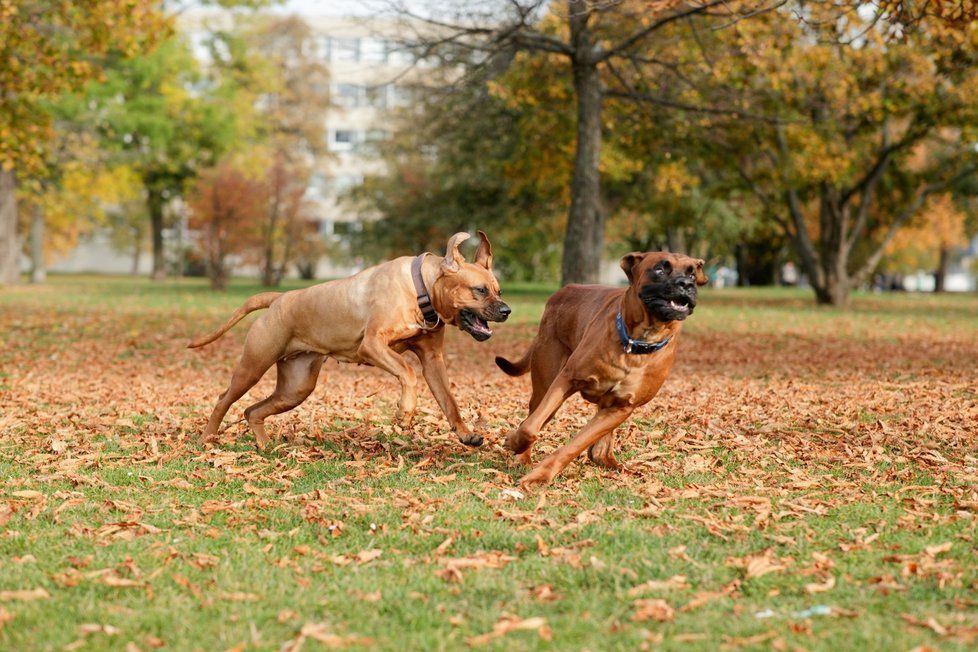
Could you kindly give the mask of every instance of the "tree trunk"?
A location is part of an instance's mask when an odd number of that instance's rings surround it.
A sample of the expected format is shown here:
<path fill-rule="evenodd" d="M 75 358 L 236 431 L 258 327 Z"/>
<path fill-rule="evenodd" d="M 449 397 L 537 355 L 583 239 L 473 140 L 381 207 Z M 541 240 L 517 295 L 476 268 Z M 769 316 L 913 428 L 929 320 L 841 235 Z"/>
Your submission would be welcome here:
<path fill-rule="evenodd" d="M 949 264 L 950 252 L 949 248 L 942 246 L 940 247 L 938 266 L 934 274 L 935 283 L 934 292 L 939 293 L 945 292 L 946 278 Z"/>
<path fill-rule="evenodd" d="M 30 235 L 31 271 L 31 283 L 39 284 L 46 282 L 46 268 L 44 256 L 45 222 L 44 211 L 41 205 L 35 203 L 33 207 Z"/>
<path fill-rule="evenodd" d="M 816 296 L 816 303 L 820 305 L 829 305 L 842 308 L 847 307 L 849 296 L 849 289 L 847 281 L 843 281 L 835 277 L 828 277 L 824 286 L 813 286 Z"/>
<path fill-rule="evenodd" d="M 164 199 L 160 191 L 150 191 L 147 200 L 151 223 L 153 251 L 153 260 L 151 276 L 152 280 L 160 280 L 166 277 L 166 266 L 163 235 L 164 219 Z"/>
<path fill-rule="evenodd" d="M 273 287 L 277 285 L 275 278 L 275 245 L 276 231 L 278 224 L 280 208 L 280 202 L 277 194 L 272 200 L 272 204 L 270 208 L 269 219 L 265 235 L 265 246 L 264 255 L 261 267 L 261 281 L 263 286 L 268 287 Z"/>
<path fill-rule="evenodd" d="M 142 232 L 138 229 L 134 229 L 134 240 L 132 256 L 131 276 L 138 276 L 141 259 L 142 247 Z"/>
<path fill-rule="evenodd" d="M 578 283 L 595 283 L 599 281 L 604 241 L 604 217 L 601 206 L 599 164 L 602 139 L 601 128 L 601 116 L 602 104 L 600 75 L 596 65 L 589 61 L 590 43 L 577 44 L 585 49 L 585 54 L 573 62 L 573 71 L 577 108 L 577 135 L 574 167 L 571 190 L 572 194 L 565 237 L 562 263 L 561 284 Z"/>
<path fill-rule="evenodd" d="M 15 284 L 19 282 L 19 249 L 17 237 L 16 175 L 13 170 L 5 170 L 0 167 L 0 285 L 9 284 Z"/>

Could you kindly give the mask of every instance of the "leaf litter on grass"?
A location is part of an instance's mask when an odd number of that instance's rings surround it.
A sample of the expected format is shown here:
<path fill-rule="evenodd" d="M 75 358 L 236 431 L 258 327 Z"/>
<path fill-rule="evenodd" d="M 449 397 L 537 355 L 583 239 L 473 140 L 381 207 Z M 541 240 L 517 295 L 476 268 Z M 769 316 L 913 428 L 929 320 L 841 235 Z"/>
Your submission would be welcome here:
<path fill-rule="evenodd" d="M 520 354 L 533 334 L 533 325 L 513 323 L 485 346 L 449 335 L 447 357 L 456 397 L 470 422 L 480 421 L 487 443 L 477 452 L 458 445 L 427 390 L 422 390 L 416 426 L 404 429 L 390 423 L 398 391 L 394 381 L 375 369 L 328 363 L 315 395 L 295 411 L 268 420 L 277 443 L 271 452 L 258 453 L 246 425 L 235 421 L 243 407 L 272 392 L 273 371 L 232 410 L 218 447 L 200 447 L 195 440 L 239 353 L 244 328 L 198 353 L 182 348 L 189 335 L 224 313 L 218 309 L 170 314 L 145 309 L 139 338 L 131 335 L 132 313 L 25 304 L 0 314 L 5 391 L 0 421 L 0 462 L 13 472 L 0 481 L 0 523 L 6 537 L 26 536 L 34 526 L 54 527 L 70 540 L 88 542 L 93 555 L 136 543 L 151 551 L 157 567 L 63 559 L 45 582 L 0 588 L 4 628 L 18 627 L 17 610 L 33 601 L 59 600 L 62 593 L 94 584 L 126 600 L 171 586 L 204 607 L 261 605 L 283 612 L 266 587 L 237 585 L 222 574 L 226 551 L 183 550 L 174 540 L 205 541 L 230 536 L 259 545 L 271 567 L 292 574 L 300 587 L 314 576 L 422 566 L 448 590 L 472 591 L 490 574 L 504 575 L 528 562 L 618 580 L 605 596 L 622 601 L 617 619 L 681 626 L 685 618 L 712 609 L 730 610 L 765 586 L 771 606 L 783 595 L 824 599 L 855 588 L 894 597 L 919 582 L 938 592 L 974 592 L 976 577 L 961 560 L 976 549 L 967 527 L 978 514 L 978 396 L 974 383 L 978 344 L 972 332 L 882 325 L 878 334 L 835 338 L 832 323 L 805 331 L 777 330 L 746 338 L 740 322 L 689 323 L 674 370 L 657 398 L 618 431 L 625 473 L 609 473 L 579 460 L 538 496 L 520 493 L 502 438 L 525 415 L 529 378 L 509 379 L 486 363 L 491 353 Z M 667 556 L 676 570 L 666 574 L 589 551 L 614 538 L 614 523 L 637 522 L 656 538 L 678 531 L 700 533 L 702 542 L 672 545 Z M 469 618 L 464 641 L 480 647 L 523 631 L 547 638 L 553 616 L 517 616 L 502 602 L 493 627 L 474 632 Z M 299 614 L 279 625 L 292 626 L 290 644 L 361 645 L 374 633 L 343 630 Z M 947 640 L 967 639 L 975 604 L 947 602 L 963 622 L 927 613 L 904 614 L 901 625 Z M 493 520 L 528 538 L 529 546 L 481 545 L 471 534 L 483 525 L 449 518 L 460 505 L 488 510 Z M 573 398 L 544 431 L 534 455 L 540 460 L 589 419 L 590 407 Z M 856 505 L 875 505 L 888 512 L 825 536 L 811 527 Z M 520 589 L 532 604 L 557 606 L 574 597 L 549 577 Z M 872 558 L 872 571 L 858 576 L 838 570 L 847 555 Z M 730 646 L 760 644 L 772 638 L 766 631 L 711 640 Z M 390 541 L 403 533 L 421 548 L 407 552 Z M 904 533 L 927 542 L 917 550 L 897 542 Z M 389 591 L 379 585 L 361 591 L 384 602 Z M 374 540 L 350 549 L 343 542 L 363 536 Z M 64 324 L 73 334 L 50 333 L 50 324 Z M 290 543 L 315 527 L 315 540 Z M 386 508 L 397 516 L 378 523 L 376 515 Z M 331 476 L 311 477 L 313 469 L 330 468 Z M 711 545 L 725 554 L 705 556 Z"/>

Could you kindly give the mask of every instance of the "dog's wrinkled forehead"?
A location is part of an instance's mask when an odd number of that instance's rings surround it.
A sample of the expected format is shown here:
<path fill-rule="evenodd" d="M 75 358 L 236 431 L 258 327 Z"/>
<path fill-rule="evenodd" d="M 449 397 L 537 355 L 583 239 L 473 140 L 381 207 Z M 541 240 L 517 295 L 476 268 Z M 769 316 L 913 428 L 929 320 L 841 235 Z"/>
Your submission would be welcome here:
<path fill-rule="evenodd" d="M 667 277 L 694 276 L 697 285 L 702 285 L 708 281 L 703 269 L 704 261 L 686 255 L 663 251 L 656 252 L 635 252 L 627 254 L 621 259 L 620 263 L 628 278 L 630 283 L 639 284 L 644 284 L 652 280 L 657 270 L 665 271 Z"/>
<path fill-rule="evenodd" d="M 676 254 L 669 252 L 653 252 L 644 257 L 639 266 L 640 276 L 644 275 L 653 270 L 656 266 L 663 267 L 662 263 L 668 263 L 665 265 L 670 275 L 688 275 L 695 272 L 698 261 L 690 257 L 680 254 Z"/>
<path fill-rule="evenodd" d="M 459 271 L 456 275 L 457 282 L 461 285 L 471 287 L 479 287 L 484 286 L 494 294 L 498 294 L 500 290 L 498 281 L 492 272 L 479 265 L 471 263 L 463 263 L 460 267 Z"/>

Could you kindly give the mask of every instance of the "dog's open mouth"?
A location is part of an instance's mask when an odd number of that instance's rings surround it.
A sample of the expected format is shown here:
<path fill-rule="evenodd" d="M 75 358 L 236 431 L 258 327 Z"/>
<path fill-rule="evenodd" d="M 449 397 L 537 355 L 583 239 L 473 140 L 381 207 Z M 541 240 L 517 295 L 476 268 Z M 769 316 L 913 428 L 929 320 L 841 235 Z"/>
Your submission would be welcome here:
<path fill-rule="evenodd" d="M 695 298 L 680 294 L 676 294 L 668 297 L 642 295 L 642 299 L 652 315 L 659 319 L 666 321 L 681 321 L 688 317 L 692 312 L 695 307 Z"/>
<path fill-rule="evenodd" d="M 692 309 L 692 305 L 688 298 L 684 297 L 677 297 L 668 301 L 668 306 L 677 312 L 685 314 L 689 314 Z"/>
<path fill-rule="evenodd" d="M 459 325 L 462 330 L 469 333 L 472 337 L 478 341 L 486 341 L 493 333 L 486 320 L 469 309 L 462 309 L 459 314 Z"/>

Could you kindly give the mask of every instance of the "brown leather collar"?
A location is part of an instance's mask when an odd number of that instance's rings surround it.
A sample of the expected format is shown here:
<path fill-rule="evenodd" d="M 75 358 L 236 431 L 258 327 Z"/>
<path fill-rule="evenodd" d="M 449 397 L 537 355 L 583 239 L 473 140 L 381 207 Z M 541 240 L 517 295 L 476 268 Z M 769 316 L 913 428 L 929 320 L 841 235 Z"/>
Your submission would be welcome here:
<path fill-rule="evenodd" d="M 421 271 L 422 264 L 425 257 L 429 254 L 426 252 L 414 258 L 411 267 L 412 276 L 416 291 L 418 305 L 422 313 L 425 327 L 430 328 L 435 328 L 441 324 L 441 320 L 434 308 L 429 294 L 424 282 Z"/>

